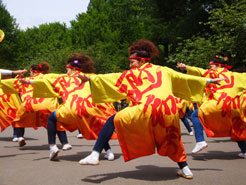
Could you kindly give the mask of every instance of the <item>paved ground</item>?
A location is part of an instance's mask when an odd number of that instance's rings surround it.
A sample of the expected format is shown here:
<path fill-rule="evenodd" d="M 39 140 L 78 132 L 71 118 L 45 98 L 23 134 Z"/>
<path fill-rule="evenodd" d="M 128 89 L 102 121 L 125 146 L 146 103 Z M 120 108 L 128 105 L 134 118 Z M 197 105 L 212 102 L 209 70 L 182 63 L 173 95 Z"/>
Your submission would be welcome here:
<path fill-rule="evenodd" d="M 100 166 L 82 166 L 78 164 L 78 161 L 89 154 L 95 141 L 91 141 L 76 138 L 77 132 L 72 133 L 68 133 L 69 142 L 73 145 L 73 149 L 69 151 L 60 151 L 58 160 L 52 162 L 48 160 L 49 150 L 48 150 L 46 130 L 43 128 L 36 130 L 29 128 L 25 133 L 27 145 L 20 149 L 17 143 L 11 142 L 12 128 L 7 129 L 2 133 L 0 133 L 0 185 L 67 185 L 90 184 L 103 184 L 146 185 L 155 184 L 178 185 L 223 185 L 246 185 L 246 179 L 245 175 L 246 167 L 246 159 L 241 159 L 236 156 L 239 152 L 236 142 L 232 142 L 227 138 L 219 138 L 207 139 L 209 146 L 204 152 L 194 157 L 190 153 L 194 145 L 194 137 L 187 134 L 185 129 L 182 125 L 182 137 L 187 153 L 189 166 L 194 174 L 194 180 L 187 180 L 177 176 L 176 172 L 178 168 L 176 164 L 166 157 L 162 157 L 157 155 L 153 155 L 133 160 L 129 162 L 125 163 L 120 149 L 118 141 L 111 141 L 112 149 L 116 155 L 116 160 L 111 161 L 104 160 L 101 154 Z"/>

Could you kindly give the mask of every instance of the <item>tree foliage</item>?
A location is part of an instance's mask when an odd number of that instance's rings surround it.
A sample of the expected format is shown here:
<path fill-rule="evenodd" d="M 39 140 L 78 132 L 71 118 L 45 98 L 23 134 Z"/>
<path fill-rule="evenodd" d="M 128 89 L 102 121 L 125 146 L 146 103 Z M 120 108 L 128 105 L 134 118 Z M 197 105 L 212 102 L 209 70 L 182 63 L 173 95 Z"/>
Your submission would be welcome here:
<path fill-rule="evenodd" d="M 202 23 L 209 26 L 212 32 L 195 35 L 191 38 L 184 41 L 186 42 L 181 43 L 177 49 L 175 54 L 169 58 L 169 62 L 175 62 L 179 60 L 191 65 L 194 65 L 203 67 L 207 65 L 210 58 L 217 52 L 223 52 L 230 57 L 232 66 L 235 68 L 246 65 L 246 28 L 246 0 L 237 0 L 230 4 L 223 2 L 222 7 L 214 9 L 209 12 L 209 21 Z"/>
<path fill-rule="evenodd" d="M 15 67 L 17 60 L 16 62 L 16 58 L 18 57 L 18 55 L 16 51 L 18 50 L 18 46 L 15 41 L 16 41 L 18 31 L 17 26 L 15 20 L 6 9 L 5 5 L 2 2 L 2 0 L 0 0 L 0 29 L 2 29 L 3 30 L 5 34 L 5 38 L 2 42 L 0 46 L 0 68 L 3 68 L 7 66 L 8 68 L 12 69 Z"/>

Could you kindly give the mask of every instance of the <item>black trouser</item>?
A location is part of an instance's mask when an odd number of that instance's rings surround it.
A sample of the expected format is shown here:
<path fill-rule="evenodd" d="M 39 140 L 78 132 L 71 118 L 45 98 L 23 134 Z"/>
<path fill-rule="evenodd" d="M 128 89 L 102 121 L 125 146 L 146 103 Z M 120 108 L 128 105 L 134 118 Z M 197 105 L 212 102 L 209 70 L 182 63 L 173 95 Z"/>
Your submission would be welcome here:
<path fill-rule="evenodd" d="M 15 133 L 17 137 L 24 137 L 25 129 L 25 128 L 20 127 L 16 128 L 18 127 L 14 128 L 14 135 Z"/>
<path fill-rule="evenodd" d="M 237 141 L 237 143 L 240 149 L 241 149 L 241 153 L 246 153 L 246 141 Z"/>
<path fill-rule="evenodd" d="M 55 114 L 57 113 L 55 112 L 51 113 L 48 117 L 47 127 L 48 139 L 48 143 L 51 144 L 56 144 L 56 134 L 57 134 L 60 141 L 62 145 L 63 145 L 68 143 L 67 136 L 65 131 L 57 131 L 57 119 Z"/>

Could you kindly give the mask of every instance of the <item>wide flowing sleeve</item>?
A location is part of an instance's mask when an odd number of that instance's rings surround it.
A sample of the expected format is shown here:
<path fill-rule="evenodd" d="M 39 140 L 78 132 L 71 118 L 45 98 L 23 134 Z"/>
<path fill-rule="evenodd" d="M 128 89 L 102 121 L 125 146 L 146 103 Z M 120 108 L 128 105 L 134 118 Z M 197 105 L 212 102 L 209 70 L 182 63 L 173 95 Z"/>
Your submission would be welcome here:
<path fill-rule="evenodd" d="M 187 74 L 193 75 L 196 76 L 202 76 L 207 70 L 208 69 L 204 69 L 197 67 L 195 67 L 187 66 Z"/>
<path fill-rule="evenodd" d="M 15 79 L 7 79 L 5 80 L 1 80 L 1 87 L 4 93 L 9 94 L 17 94 L 19 93 L 18 88 L 17 89 L 15 84 L 17 80 Z"/>
<path fill-rule="evenodd" d="M 47 78 L 43 79 L 35 79 L 33 85 L 33 98 L 44 98 L 59 97 L 59 93 L 54 91 L 56 90 L 54 88 L 52 85 L 53 81 L 53 79 L 50 79 Z"/>
<path fill-rule="evenodd" d="M 171 77 L 172 85 L 172 91 L 175 96 L 178 97 L 194 102 L 201 102 L 203 97 L 204 91 L 205 88 L 207 83 L 207 79 L 202 77 L 198 77 L 181 73 L 173 70 L 172 69 L 168 69 L 168 71 Z"/>
<path fill-rule="evenodd" d="M 122 92 L 120 92 L 119 87 L 116 86 L 117 82 L 122 74 L 123 73 L 109 73 L 111 74 L 106 74 L 94 75 L 90 76 L 91 94 L 92 92 L 93 102 L 95 103 L 114 102 L 121 100 L 126 98 L 126 93 Z"/>

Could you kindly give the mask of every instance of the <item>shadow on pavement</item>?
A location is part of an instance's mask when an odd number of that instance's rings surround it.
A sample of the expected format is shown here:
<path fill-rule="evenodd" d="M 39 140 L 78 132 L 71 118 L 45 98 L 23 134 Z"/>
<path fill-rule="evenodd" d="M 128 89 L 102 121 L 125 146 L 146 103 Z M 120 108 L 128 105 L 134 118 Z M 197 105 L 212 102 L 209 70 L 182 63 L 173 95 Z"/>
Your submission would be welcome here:
<path fill-rule="evenodd" d="M 63 155 L 61 156 L 56 157 L 61 160 L 73 161 L 80 162 L 78 161 L 88 156 L 91 152 L 78 152 L 77 154 L 71 155 L 66 155 L 65 152 L 67 151 L 62 152 L 64 151 L 61 151 Z M 100 160 L 108 160 L 104 158 L 105 153 L 103 151 L 102 154 L 100 156 Z M 119 158 L 121 158 L 119 157 L 123 154 L 119 154 L 115 153 L 114 156 L 115 154 L 115 160 Z"/>
<path fill-rule="evenodd" d="M 0 137 L 0 141 L 1 141 L 14 142 L 12 141 L 13 137 Z M 39 139 L 25 137 L 25 140 L 37 140 Z"/>
<path fill-rule="evenodd" d="M 176 173 L 178 169 L 179 168 L 171 167 L 161 167 L 150 165 L 145 165 L 141 166 L 136 166 L 137 170 L 131 171 L 119 172 L 103 174 L 99 174 L 90 176 L 80 180 L 84 182 L 95 183 L 101 183 L 110 180 L 118 178 L 133 179 L 147 181 L 158 181 L 171 180 L 175 179 L 180 178 Z M 200 171 L 205 170 L 209 170 L 222 171 L 219 169 L 207 169 L 209 168 L 203 169 L 193 169 L 192 167 L 192 171 L 198 170 Z"/>
<path fill-rule="evenodd" d="M 205 161 L 214 159 L 219 160 L 234 160 L 241 159 L 238 157 L 238 153 L 240 152 L 231 152 L 215 151 L 208 151 L 205 153 L 190 154 L 186 154 L 192 156 L 193 158 L 193 160 L 198 160 Z"/>
<path fill-rule="evenodd" d="M 233 142 L 233 140 L 232 142 L 229 138 L 228 140 L 216 140 L 206 141 L 209 143 L 220 143 Z"/>
<path fill-rule="evenodd" d="M 34 152 L 30 153 L 23 153 L 19 154 L 21 153 L 18 154 L 6 155 L 1 156 L 0 154 L 0 158 L 3 158 L 14 157 L 22 155 L 31 154 L 38 154 Z"/>

